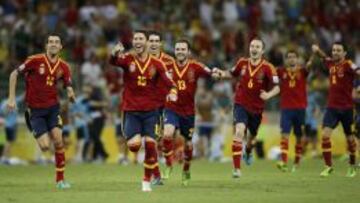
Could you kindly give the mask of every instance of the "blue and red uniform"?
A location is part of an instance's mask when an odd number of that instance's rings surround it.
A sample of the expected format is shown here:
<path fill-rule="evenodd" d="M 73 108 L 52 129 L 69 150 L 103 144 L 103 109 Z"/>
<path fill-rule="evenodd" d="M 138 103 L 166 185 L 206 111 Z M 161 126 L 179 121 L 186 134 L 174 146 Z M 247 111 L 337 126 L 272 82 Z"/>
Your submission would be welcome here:
<path fill-rule="evenodd" d="M 177 85 L 178 89 L 178 100 L 175 102 L 167 102 L 165 105 L 165 117 L 164 124 L 170 124 L 180 129 L 180 133 L 186 138 L 184 139 L 190 140 L 193 132 L 195 119 L 195 95 L 197 87 L 197 80 L 201 77 L 207 77 L 211 76 L 211 70 L 204 65 L 194 60 L 189 60 L 185 65 L 181 67 L 176 63 L 169 64 L 167 67 L 168 72 L 172 75 L 172 78 Z"/>
<path fill-rule="evenodd" d="M 45 54 L 37 54 L 29 57 L 23 64 L 18 67 L 18 72 L 25 75 L 26 87 L 25 102 L 28 106 L 29 118 L 30 123 L 34 136 L 38 137 L 43 134 L 50 131 L 56 127 L 62 127 L 62 123 L 60 115 L 60 111 L 58 95 L 57 83 L 60 79 L 66 87 L 71 85 L 70 66 L 59 57 L 55 63 L 51 63 Z"/>
<path fill-rule="evenodd" d="M 277 72 L 279 76 L 280 82 L 280 102 L 281 114 L 280 125 L 282 134 L 290 134 L 292 127 L 295 135 L 299 137 L 303 135 L 302 129 L 305 124 L 305 112 L 307 105 L 306 84 L 306 80 L 308 72 L 305 68 L 298 66 L 292 69 L 283 67 L 278 69 Z"/>
<path fill-rule="evenodd" d="M 266 90 L 270 87 L 277 84 L 279 79 L 278 78 L 277 73 L 273 65 L 264 59 L 263 58 L 257 66 L 252 65 L 249 58 L 240 58 L 232 69 L 231 73 L 233 77 L 240 78 L 240 80 L 237 85 L 235 95 L 234 118 L 234 123 L 244 123 L 249 130 L 252 136 L 256 136 L 259 127 L 261 122 L 263 109 L 265 104 L 263 100 L 260 97 L 261 90 Z"/>
<path fill-rule="evenodd" d="M 166 74 L 166 68 L 163 62 L 150 55 L 148 55 L 145 61 L 140 61 L 137 57 L 130 53 L 126 53 L 118 57 L 112 57 L 109 62 L 113 65 L 121 67 L 124 71 L 123 76 L 124 82 L 124 86 L 122 108 L 124 112 L 124 132 L 127 139 L 130 139 L 137 134 L 141 134 L 143 136 L 149 136 L 155 138 L 155 128 L 158 121 L 158 110 L 159 106 L 157 85 L 161 79 L 162 80 L 169 92 L 171 88 L 175 88 L 176 86 Z"/>

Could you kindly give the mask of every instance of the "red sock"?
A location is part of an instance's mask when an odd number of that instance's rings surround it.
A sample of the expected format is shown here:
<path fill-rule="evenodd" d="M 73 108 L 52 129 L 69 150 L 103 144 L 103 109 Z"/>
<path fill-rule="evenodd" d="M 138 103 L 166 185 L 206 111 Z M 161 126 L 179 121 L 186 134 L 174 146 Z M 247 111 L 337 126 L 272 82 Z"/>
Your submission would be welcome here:
<path fill-rule="evenodd" d="M 173 154 L 173 139 L 171 138 L 164 137 L 163 140 L 163 152 L 166 162 L 166 166 L 170 167 L 172 166 L 173 156 L 174 152 Z"/>
<path fill-rule="evenodd" d="M 158 158 L 157 149 L 155 152 L 154 159 L 155 157 L 155 162 L 156 164 L 154 170 L 153 168 L 153 172 L 154 178 L 158 179 L 159 177 L 161 180 L 161 174 L 159 168 L 158 162 Z"/>
<path fill-rule="evenodd" d="M 299 164 L 301 158 L 302 152 L 302 145 L 303 144 L 299 143 L 295 145 L 295 160 L 294 162 L 296 165 Z"/>
<path fill-rule="evenodd" d="M 331 167 L 332 165 L 332 157 L 331 146 L 331 142 L 330 138 L 322 138 L 322 145 L 323 155 L 324 161 L 326 165 Z"/>
<path fill-rule="evenodd" d="M 281 153 L 281 157 L 282 163 L 283 161 L 286 165 L 288 161 L 288 138 L 286 138 L 282 137 L 281 140 L 280 145 Z"/>
<path fill-rule="evenodd" d="M 233 159 L 233 163 L 234 169 L 240 169 L 241 167 L 241 163 L 242 147 L 242 142 L 240 141 L 235 141 L 234 139 L 232 146 Z"/>
<path fill-rule="evenodd" d="M 56 175 L 56 182 L 58 182 L 64 180 L 65 161 L 65 155 L 63 147 L 59 147 L 61 148 L 57 148 L 55 153 L 55 157 Z"/>
<path fill-rule="evenodd" d="M 350 142 L 349 140 L 347 141 L 349 156 L 349 164 L 351 165 L 355 165 L 356 159 L 356 144 L 355 140 L 351 140 Z"/>
<path fill-rule="evenodd" d="M 145 151 L 144 170 L 144 176 L 143 180 L 146 181 L 150 181 L 155 167 L 158 166 L 157 159 L 156 143 L 152 141 L 146 141 L 145 144 Z"/>
<path fill-rule="evenodd" d="M 190 165 L 192 158 L 193 151 L 193 147 L 186 144 L 184 152 L 184 160 L 183 171 L 189 171 L 190 167 Z"/>

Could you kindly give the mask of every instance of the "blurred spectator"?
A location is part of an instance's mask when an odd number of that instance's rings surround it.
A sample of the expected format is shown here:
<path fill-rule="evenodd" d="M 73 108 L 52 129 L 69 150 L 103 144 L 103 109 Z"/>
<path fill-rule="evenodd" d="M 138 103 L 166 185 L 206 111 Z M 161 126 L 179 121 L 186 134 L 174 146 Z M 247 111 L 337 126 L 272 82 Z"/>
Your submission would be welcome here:
<path fill-rule="evenodd" d="M 212 1 L 210 0 L 205 0 L 201 1 L 199 10 L 200 14 L 200 17 L 202 21 L 208 28 L 212 30 L 214 26 L 213 23 L 213 11 L 214 9 L 212 5 L 211 6 Z"/>
<path fill-rule="evenodd" d="M 90 60 L 85 62 L 81 67 L 81 73 L 84 85 L 85 84 L 89 84 L 98 85 L 99 79 L 101 78 L 102 74 L 102 70 L 98 61 L 95 55 L 93 54 L 90 58 Z"/>
<path fill-rule="evenodd" d="M 276 20 L 276 16 L 277 2 L 274 0 L 261 0 L 260 7 L 261 5 L 262 21 L 264 22 L 265 26 L 272 26 L 275 24 Z"/>
<path fill-rule="evenodd" d="M 223 4 L 223 14 L 224 20 L 226 25 L 234 25 L 238 19 L 239 18 L 236 1 L 234 0 L 225 0 Z"/>

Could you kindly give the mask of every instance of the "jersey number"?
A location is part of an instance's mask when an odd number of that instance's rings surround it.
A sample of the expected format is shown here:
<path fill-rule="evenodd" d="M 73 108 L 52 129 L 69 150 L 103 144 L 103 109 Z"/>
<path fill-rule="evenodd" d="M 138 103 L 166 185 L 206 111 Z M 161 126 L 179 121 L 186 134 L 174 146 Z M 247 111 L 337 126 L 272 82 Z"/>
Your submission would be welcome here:
<path fill-rule="evenodd" d="M 296 81 L 294 80 L 290 80 L 289 82 L 289 86 L 290 88 L 294 88 L 296 85 Z"/>
<path fill-rule="evenodd" d="M 331 79 L 331 83 L 334 84 L 338 83 L 337 82 L 336 77 L 334 74 Z"/>
<path fill-rule="evenodd" d="M 49 86 L 53 86 L 54 84 L 54 82 L 55 78 L 51 76 L 47 76 L 46 81 L 46 85 Z"/>
<path fill-rule="evenodd" d="M 140 86 L 146 86 L 147 82 L 146 81 L 146 77 L 142 76 L 138 76 L 137 78 L 138 80 L 137 81 L 137 85 Z"/>
<path fill-rule="evenodd" d="M 186 84 L 184 80 L 178 80 L 178 89 L 181 90 L 185 90 L 186 88 Z"/>

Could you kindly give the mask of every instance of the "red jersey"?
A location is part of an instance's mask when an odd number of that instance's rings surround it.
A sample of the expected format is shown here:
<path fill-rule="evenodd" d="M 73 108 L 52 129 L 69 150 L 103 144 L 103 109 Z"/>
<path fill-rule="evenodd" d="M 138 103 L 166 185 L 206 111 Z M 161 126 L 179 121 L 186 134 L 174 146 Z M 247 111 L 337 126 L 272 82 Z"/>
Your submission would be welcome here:
<path fill-rule="evenodd" d="M 180 115 L 185 116 L 194 115 L 195 111 L 194 102 L 197 85 L 197 80 L 201 77 L 206 77 L 211 76 L 211 70 L 203 64 L 199 63 L 194 60 L 189 60 L 183 67 L 179 67 L 176 62 L 168 65 L 167 68 L 178 88 L 178 100 L 175 102 L 167 102 L 165 107 L 179 114 Z"/>
<path fill-rule="evenodd" d="M 160 79 L 157 85 L 158 91 L 158 95 L 157 99 L 158 101 L 158 105 L 160 108 L 164 107 L 166 101 L 166 97 L 169 92 L 168 89 L 164 83 L 164 81 Z M 167 66 L 173 63 L 175 63 L 175 61 L 173 57 L 161 51 L 159 59 L 160 60 Z"/>
<path fill-rule="evenodd" d="M 348 109 L 353 108 L 353 103 L 352 94 L 353 84 L 355 73 L 355 69 L 357 69 L 357 66 L 349 60 L 344 60 L 338 63 L 336 63 L 330 59 L 325 59 L 325 66 L 329 71 L 329 75 L 330 85 L 328 97 L 328 102 L 327 106 L 331 108 L 342 109 Z"/>
<path fill-rule="evenodd" d="M 279 68 L 277 71 L 280 81 L 280 109 L 305 109 L 307 105 L 307 101 L 306 86 L 308 71 L 300 66 L 293 69 L 289 68 Z"/>
<path fill-rule="evenodd" d="M 61 59 L 59 58 L 55 63 L 51 63 L 45 54 L 39 54 L 28 57 L 24 63 L 17 68 L 18 72 L 25 74 L 26 84 L 26 88 L 25 101 L 28 107 L 33 108 L 47 108 L 55 105 L 59 103 L 58 99 L 57 84 L 57 80 L 62 80 L 65 86 L 71 85 L 71 78 L 69 65 Z"/>
<path fill-rule="evenodd" d="M 137 59 L 137 57 L 130 53 L 127 53 L 119 57 L 111 57 L 110 64 L 121 67 L 124 71 L 123 77 L 124 83 L 124 87 L 122 109 L 124 111 L 151 111 L 156 109 L 159 107 L 157 98 L 158 96 L 157 91 L 157 85 L 159 80 L 163 80 L 169 91 L 171 87 L 177 87 L 166 74 L 166 69 L 165 64 L 161 61 L 150 55 L 149 54 L 145 61 L 141 61 Z"/>
<path fill-rule="evenodd" d="M 110 90 L 110 94 L 113 95 L 119 94 L 122 88 L 122 72 L 118 69 L 113 68 L 107 71 L 106 70 L 105 77 L 107 82 L 107 86 L 108 86 Z"/>
<path fill-rule="evenodd" d="M 264 101 L 260 97 L 261 90 L 267 90 L 271 85 L 278 84 L 279 81 L 276 70 L 272 64 L 263 59 L 260 62 L 257 66 L 253 66 L 250 62 L 250 58 L 240 58 L 230 72 L 235 77 L 240 77 L 240 80 L 237 85 L 235 96 L 235 104 L 240 105 L 250 112 L 258 114 L 262 113 L 264 106 Z"/>

